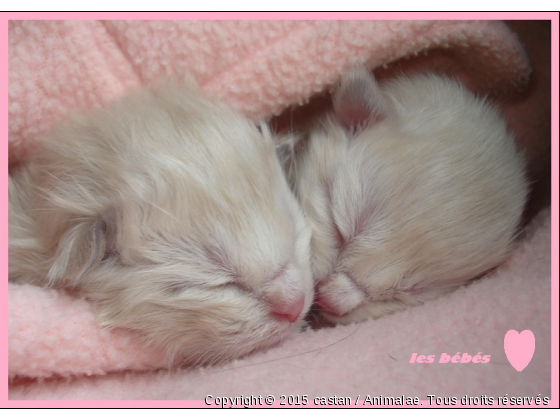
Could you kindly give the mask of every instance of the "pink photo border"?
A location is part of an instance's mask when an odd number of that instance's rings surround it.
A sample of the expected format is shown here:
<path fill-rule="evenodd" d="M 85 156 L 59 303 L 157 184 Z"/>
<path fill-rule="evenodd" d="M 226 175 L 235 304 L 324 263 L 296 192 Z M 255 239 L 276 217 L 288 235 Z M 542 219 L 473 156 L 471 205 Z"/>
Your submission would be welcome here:
<path fill-rule="evenodd" d="M 353 12 L 330 13 L 326 12 L 285 12 L 277 13 L 261 12 L 219 13 L 123 12 L 15 12 L 2 14 L 0 18 L 0 69 L 1 80 L 0 87 L 0 126 L 4 127 L 2 163 L 6 177 L 0 183 L 1 192 L 4 199 L 2 210 L 1 236 L 5 239 L 0 242 L 1 249 L 0 260 L 5 273 L 7 273 L 8 235 L 7 177 L 8 157 L 8 20 L 94 20 L 98 19 L 161 20 L 196 19 L 227 20 L 325 20 L 329 19 L 346 20 L 370 20 L 374 19 L 393 20 L 427 19 L 438 20 L 478 19 L 491 20 L 550 20 L 552 43 L 551 47 L 552 83 L 551 87 L 552 99 L 552 173 L 551 195 L 552 205 L 551 211 L 552 219 L 552 279 L 559 279 L 559 269 L 558 258 L 553 255 L 559 255 L 558 191 L 559 185 L 559 132 L 558 115 L 559 85 L 558 50 L 559 22 L 557 13 L 538 12 L 532 13 L 510 12 L 490 12 L 446 13 L 427 12 L 423 13 Z M 0 376 L 6 378 L 0 389 L 0 407 L 45 407 L 90 407 L 94 406 L 115 408 L 126 407 L 146 408 L 151 407 L 169 408 L 196 407 L 209 407 L 202 401 L 28 401 L 8 401 L 8 349 L 8 293 L 6 280 L 0 291 L 0 301 L 4 309 L 0 316 Z M 559 407 L 558 395 L 559 391 L 559 286 L 556 280 L 551 285 L 551 339 L 551 385 L 551 401 L 548 407 Z M 427 399 L 422 407 L 430 407 Z M 279 407 L 278 402 L 270 407 Z M 307 407 L 315 406 L 311 402 Z"/>

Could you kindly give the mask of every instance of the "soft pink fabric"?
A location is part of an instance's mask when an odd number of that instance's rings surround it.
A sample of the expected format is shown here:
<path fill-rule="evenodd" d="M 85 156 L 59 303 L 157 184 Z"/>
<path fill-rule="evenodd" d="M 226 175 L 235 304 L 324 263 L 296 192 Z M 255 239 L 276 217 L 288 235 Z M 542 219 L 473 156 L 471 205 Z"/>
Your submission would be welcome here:
<path fill-rule="evenodd" d="M 221 98 L 240 111 L 251 117 L 271 116 L 291 105 L 301 103 L 337 80 L 341 72 L 353 62 L 365 62 L 373 68 L 407 55 L 413 55 L 437 47 L 450 50 L 481 86 L 506 89 L 523 84 L 530 71 L 526 55 L 514 34 L 502 22 L 424 21 L 176 21 L 9 21 L 9 125 L 10 165 L 24 158 L 35 140 L 71 111 L 99 106 L 136 85 L 149 83 L 162 78 L 194 78 L 205 92 Z"/>
<path fill-rule="evenodd" d="M 489 278 L 422 307 L 358 325 L 298 333 L 281 346 L 222 367 L 179 371 L 155 370 L 167 367 L 162 356 L 144 346 L 139 338 L 126 331 L 108 331 L 96 328 L 89 303 L 61 292 L 14 284 L 9 287 L 9 370 L 11 399 L 202 399 L 208 394 L 223 396 L 274 394 L 342 395 L 355 398 L 357 393 L 418 396 L 423 399 L 428 395 L 544 395 L 550 395 L 550 212 L 543 212 L 512 259 Z M 135 86 L 163 78 L 194 78 L 206 93 L 219 97 L 250 117 L 266 117 L 302 102 L 336 81 L 344 69 L 354 62 L 366 62 L 371 68 L 436 47 L 445 48 L 479 86 L 507 89 L 523 85 L 531 69 L 517 38 L 501 22 L 399 22 L 377 21 L 330 22 L 244 21 L 218 22 L 201 21 L 161 22 L 94 21 L 66 22 L 37 22 L 9 22 L 9 137 L 10 165 L 21 161 L 51 126 L 72 111 L 100 106 Z M 503 335 L 510 329 L 532 329 L 537 340 L 534 360 L 519 374 L 508 363 L 503 350 Z M 412 353 L 428 354 L 467 352 L 492 355 L 491 363 L 478 365 L 408 364 Z"/>
<path fill-rule="evenodd" d="M 145 348 L 141 339 L 125 331 L 104 329 L 96 327 L 94 311 L 86 300 L 72 297 L 61 291 L 39 288 L 34 286 L 9 284 L 9 377 L 16 375 L 34 377 L 48 377 L 53 375 L 68 376 L 77 374 L 98 375 L 113 371 L 132 369 L 147 369 L 165 366 L 164 357 L 152 349 Z"/>

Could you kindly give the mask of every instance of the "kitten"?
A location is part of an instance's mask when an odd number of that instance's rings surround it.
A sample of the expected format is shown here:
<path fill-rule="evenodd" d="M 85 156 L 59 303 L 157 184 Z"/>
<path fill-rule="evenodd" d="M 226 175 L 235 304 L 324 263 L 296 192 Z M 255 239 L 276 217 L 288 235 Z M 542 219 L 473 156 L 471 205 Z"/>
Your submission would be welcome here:
<path fill-rule="evenodd" d="M 273 138 L 265 124 L 259 127 L 220 104 L 202 97 L 195 88 L 164 85 L 137 91 L 103 110 L 73 119 L 45 140 L 26 166 L 11 175 L 9 183 L 9 280 L 74 290 L 97 305 L 100 325 L 127 328 L 143 333 L 152 344 L 164 349 L 171 360 L 177 358 L 192 364 L 215 363 L 235 358 L 284 340 L 301 322 L 314 299 L 309 259 L 310 231 L 298 204 L 288 186 L 275 155 Z"/>
<path fill-rule="evenodd" d="M 312 231 L 312 271 L 316 287 L 316 304 L 328 321 L 344 324 L 382 316 L 438 297 L 501 264 L 512 250 L 527 193 L 523 159 L 499 115 L 488 103 L 475 97 L 456 82 L 434 75 L 403 76 L 379 86 L 366 69 L 356 68 L 344 76 L 333 97 L 334 112 L 313 125 L 307 137 L 294 145 L 288 142 L 280 147 L 280 153 L 293 189 L 304 210 Z"/>

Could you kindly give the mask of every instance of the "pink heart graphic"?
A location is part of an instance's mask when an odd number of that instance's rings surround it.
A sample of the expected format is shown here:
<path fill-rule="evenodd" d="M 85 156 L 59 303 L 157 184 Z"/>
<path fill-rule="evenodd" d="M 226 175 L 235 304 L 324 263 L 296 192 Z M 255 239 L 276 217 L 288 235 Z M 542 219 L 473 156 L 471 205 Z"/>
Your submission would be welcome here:
<path fill-rule="evenodd" d="M 504 349 L 507 357 L 511 365 L 519 372 L 525 369 L 530 362 L 533 356 L 535 348 L 535 338 L 533 332 L 530 330 L 525 330 L 519 333 L 515 330 L 510 330 L 505 334 L 504 341 Z"/>

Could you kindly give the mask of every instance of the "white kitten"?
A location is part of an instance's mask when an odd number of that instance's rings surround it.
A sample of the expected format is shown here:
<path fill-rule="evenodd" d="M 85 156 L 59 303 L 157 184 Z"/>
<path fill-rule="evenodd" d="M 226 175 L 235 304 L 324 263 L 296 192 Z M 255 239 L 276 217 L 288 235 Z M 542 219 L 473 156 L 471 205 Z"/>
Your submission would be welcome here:
<path fill-rule="evenodd" d="M 316 302 L 329 321 L 348 323 L 381 316 L 434 298 L 453 289 L 501 264 L 511 252 L 527 193 L 523 158 L 516 150 L 514 141 L 496 111 L 455 82 L 433 75 L 419 75 L 409 78 L 402 77 L 379 86 L 365 69 L 357 68 L 345 75 L 334 96 L 334 113 L 322 120 L 312 128 L 308 137 L 295 146 L 293 160 L 287 162 L 290 180 L 312 229 L 312 270 L 316 285 Z"/>
<path fill-rule="evenodd" d="M 258 127 L 222 105 L 202 98 L 196 90 L 177 86 L 162 86 L 135 92 L 107 109 L 74 119 L 45 140 L 26 167 L 11 176 L 9 191 L 9 280 L 72 289 L 96 303 L 102 325 L 130 328 L 144 333 L 152 343 L 166 350 L 170 358 L 178 357 L 191 363 L 212 363 L 237 357 L 283 340 L 304 317 L 314 298 L 309 259 L 310 232 L 297 202 L 283 176 L 267 126 Z"/>

